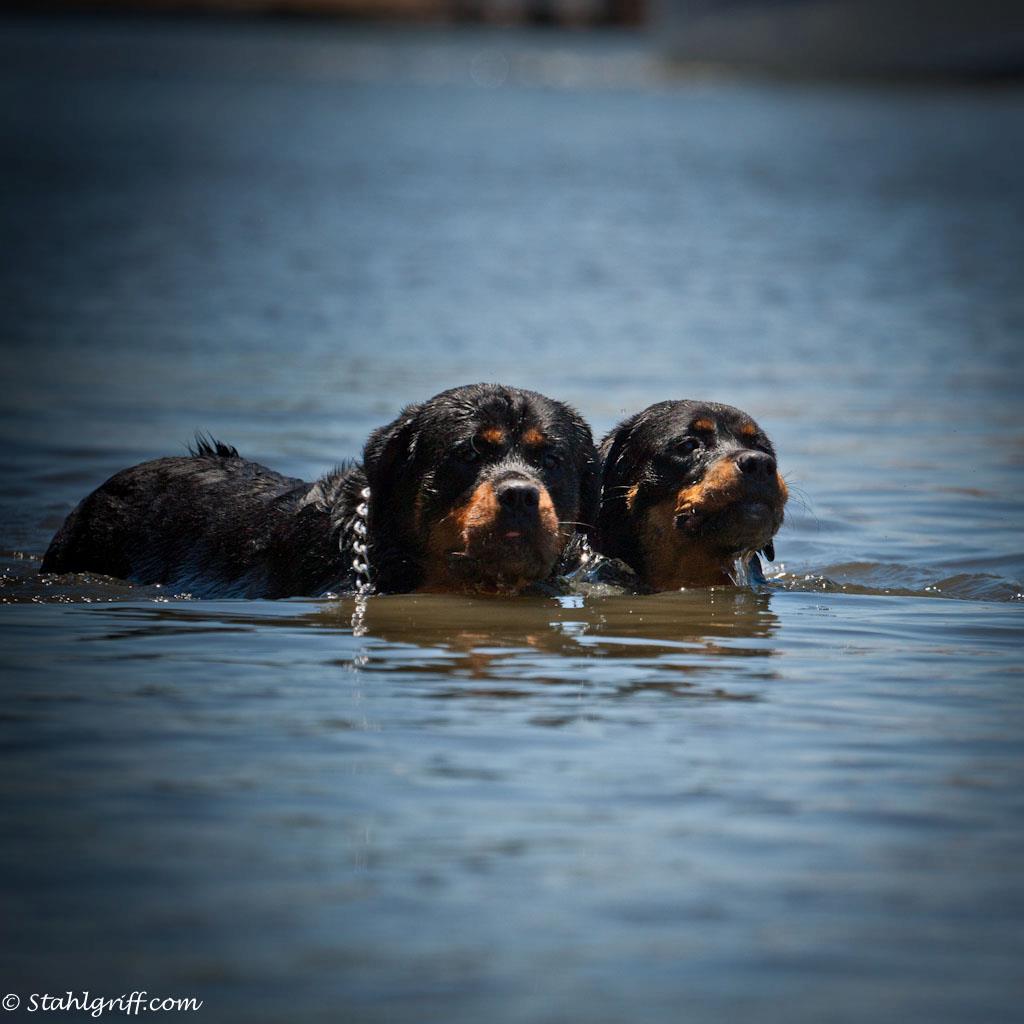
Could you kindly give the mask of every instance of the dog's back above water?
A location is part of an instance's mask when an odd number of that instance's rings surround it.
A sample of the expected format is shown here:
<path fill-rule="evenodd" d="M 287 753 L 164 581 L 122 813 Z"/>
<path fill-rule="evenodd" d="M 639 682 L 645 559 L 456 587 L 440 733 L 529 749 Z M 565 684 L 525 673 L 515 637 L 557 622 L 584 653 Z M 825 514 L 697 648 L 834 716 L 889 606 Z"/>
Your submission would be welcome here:
<path fill-rule="evenodd" d="M 360 481 L 355 470 L 333 474 L 314 484 L 287 477 L 240 457 L 234 448 L 217 442 L 199 441 L 188 456 L 161 458 L 120 471 L 80 503 L 53 538 L 40 567 L 44 573 L 97 572 L 139 583 L 159 583 L 203 597 L 277 597 L 319 594 L 349 579 L 331 512 L 356 508 Z"/>
<path fill-rule="evenodd" d="M 338 470 L 313 483 L 287 477 L 240 457 L 233 447 L 202 441 L 186 456 L 156 459 L 118 473 L 78 504 L 53 539 L 40 569 L 48 573 L 95 572 L 145 584 L 160 583 L 198 597 L 281 598 L 355 589 L 364 539 L 373 587 L 380 592 L 518 591 L 551 577 L 579 524 L 585 529 L 596 521 L 599 487 L 597 459 L 589 426 L 570 407 L 534 392 L 484 383 L 452 389 L 404 410 L 394 422 L 374 432 L 365 446 L 363 463 Z"/>

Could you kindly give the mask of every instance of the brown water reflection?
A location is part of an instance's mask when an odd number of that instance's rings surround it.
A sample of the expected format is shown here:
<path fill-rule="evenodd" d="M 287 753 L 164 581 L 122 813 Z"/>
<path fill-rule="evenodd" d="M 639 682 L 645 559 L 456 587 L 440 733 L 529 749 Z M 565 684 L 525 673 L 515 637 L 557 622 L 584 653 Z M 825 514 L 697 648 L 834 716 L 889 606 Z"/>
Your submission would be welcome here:
<path fill-rule="evenodd" d="M 750 694 L 707 685 L 708 676 L 733 669 L 732 659 L 768 658 L 776 654 L 769 642 L 779 626 L 768 594 L 729 588 L 638 597 L 535 599 L 480 599 L 427 596 L 374 598 L 368 602 L 363 619 L 367 644 L 357 656 L 338 663 L 367 671 L 403 671 L 394 656 L 396 645 L 413 645 L 434 652 L 428 668 L 458 680 L 458 685 L 438 688 L 432 696 L 521 698 L 533 694 L 538 686 L 563 686 L 573 678 L 586 685 L 603 659 L 612 659 L 620 667 L 608 690 L 623 696 L 645 691 L 658 691 L 671 696 L 752 698 Z M 310 624 L 345 627 L 357 610 L 353 600 L 321 607 L 306 618 Z M 746 664 L 742 675 L 769 678 L 771 673 L 755 672 Z M 427 666 L 416 660 L 409 669 L 420 674 Z"/>
<path fill-rule="evenodd" d="M 528 646 L 547 653 L 579 653 L 582 649 L 594 656 L 627 657 L 655 656 L 668 650 L 697 649 L 707 654 L 725 649 L 717 641 L 770 638 L 779 622 L 770 609 L 770 594 L 725 587 L 645 596 L 618 596 L 587 600 L 580 598 L 546 599 L 499 599 L 422 596 L 376 597 L 366 603 L 365 624 L 369 636 L 389 642 L 441 646 L 463 652 L 481 649 Z M 308 618 L 313 624 L 342 626 L 350 621 L 356 605 L 352 599 L 326 605 Z"/>

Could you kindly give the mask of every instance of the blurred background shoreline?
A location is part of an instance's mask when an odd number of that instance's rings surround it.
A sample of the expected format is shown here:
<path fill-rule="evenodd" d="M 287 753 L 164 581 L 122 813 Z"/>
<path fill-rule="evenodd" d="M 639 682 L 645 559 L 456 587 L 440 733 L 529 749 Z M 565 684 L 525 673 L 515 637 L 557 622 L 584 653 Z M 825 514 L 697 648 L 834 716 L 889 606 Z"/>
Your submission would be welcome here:
<path fill-rule="evenodd" d="M 167 17 L 245 17 L 431 25 L 553 26 L 563 28 L 624 30 L 679 70 L 707 67 L 722 72 L 791 77 L 982 81 L 1019 80 L 1024 76 L 1024 5 L 997 0 L 977 0 L 969 5 L 953 0 L 43 0 L 12 0 L 3 9 L 21 14 L 156 15 Z"/>

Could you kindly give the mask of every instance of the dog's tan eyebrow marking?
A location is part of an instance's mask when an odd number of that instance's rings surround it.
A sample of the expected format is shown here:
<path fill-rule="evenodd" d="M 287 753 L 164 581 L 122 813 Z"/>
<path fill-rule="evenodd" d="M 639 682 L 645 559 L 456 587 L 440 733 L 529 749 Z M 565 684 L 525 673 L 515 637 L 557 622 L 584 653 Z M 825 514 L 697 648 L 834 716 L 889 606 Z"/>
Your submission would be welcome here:
<path fill-rule="evenodd" d="M 758 430 L 756 426 L 753 422 L 748 421 L 740 425 L 739 432 L 743 437 L 750 438 L 756 437 Z"/>
<path fill-rule="evenodd" d="M 701 432 L 714 432 L 716 427 L 715 422 L 711 419 L 704 416 L 693 421 L 691 425 L 691 429 Z"/>
<path fill-rule="evenodd" d="M 630 487 L 626 495 L 626 502 L 627 508 L 631 511 L 636 500 L 640 485 L 637 483 Z"/>
<path fill-rule="evenodd" d="M 521 438 L 523 444 L 534 446 L 544 445 L 548 440 L 543 433 L 537 427 L 531 427 L 524 432 Z"/>
<path fill-rule="evenodd" d="M 487 427 L 479 435 L 482 440 L 488 443 L 496 445 L 504 444 L 506 440 L 506 435 L 504 430 L 498 427 Z"/>

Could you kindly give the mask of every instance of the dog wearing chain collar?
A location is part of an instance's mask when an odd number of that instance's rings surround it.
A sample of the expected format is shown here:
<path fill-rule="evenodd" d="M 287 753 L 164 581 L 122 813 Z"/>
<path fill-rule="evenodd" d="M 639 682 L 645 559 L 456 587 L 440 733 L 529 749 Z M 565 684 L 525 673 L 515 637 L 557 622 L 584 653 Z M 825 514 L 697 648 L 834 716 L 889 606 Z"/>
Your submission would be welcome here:
<path fill-rule="evenodd" d="M 653 405 L 621 423 L 606 436 L 600 447 L 603 469 L 603 493 L 595 545 L 601 554 L 627 562 L 638 574 L 643 584 L 655 591 L 729 583 L 735 562 L 759 552 L 774 561 L 773 537 L 782 525 L 788 491 L 778 470 L 773 444 L 751 417 L 736 408 L 715 403 L 688 401 L 667 401 Z"/>
<path fill-rule="evenodd" d="M 368 588 L 381 592 L 517 592 L 551 577 L 576 547 L 576 533 L 589 533 L 596 521 L 600 487 L 597 457 L 589 427 L 571 407 L 534 392 L 499 385 L 481 384 L 456 388 L 404 409 L 394 422 L 373 432 L 367 442 L 362 463 L 337 470 L 312 484 L 284 476 L 243 458 L 230 446 L 201 438 L 188 456 L 158 459 L 121 471 L 78 504 L 52 540 L 40 570 L 47 573 L 97 572 L 144 584 L 159 583 L 197 597 L 280 598 Z"/>

